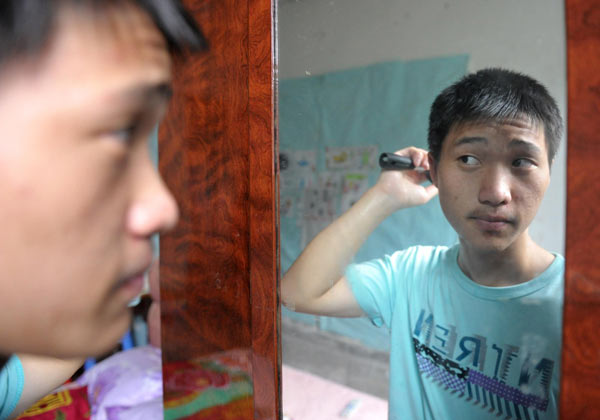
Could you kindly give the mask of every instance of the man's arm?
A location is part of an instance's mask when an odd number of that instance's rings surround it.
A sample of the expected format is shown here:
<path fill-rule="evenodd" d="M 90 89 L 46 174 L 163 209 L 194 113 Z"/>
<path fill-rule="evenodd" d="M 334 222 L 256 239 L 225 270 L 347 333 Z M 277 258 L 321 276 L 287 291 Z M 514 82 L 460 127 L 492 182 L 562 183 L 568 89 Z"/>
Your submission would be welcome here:
<path fill-rule="evenodd" d="M 424 204 L 437 194 L 437 188 L 432 185 L 424 187 L 420 184 L 426 179 L 424 174 L 413 171 L 387 171 L 382 173 L 376 185 L 369 189 L 357 203 L 313 239 L 283 277 L 281 285 L 281 296 L 283 304 L 292 310 L 319 315 L 347 317 L 361 316 L 363 313 L 352 293 L 344 275 L 345 270 L 362 244 L 377 226 L 388 216 L 399 209 Z M 415 165 L 428 169 L 427 151 L 415 148 L 407 148 L 395 153 L 411 157 Z"/>
<path fill-rule="evenodd" d="M 24 386 L 22 394 L 16 407 L 11 414 L 9 418 L 15 418 L 24 411 L 40 399 L 48 394 L 61 385 L 73 375 L 77 369 L 83 365 L 84 359 L 79 359 L 65 360 L 39 356 L 19 354 L 18 356 L 23 367 L 24 373 Z"/>

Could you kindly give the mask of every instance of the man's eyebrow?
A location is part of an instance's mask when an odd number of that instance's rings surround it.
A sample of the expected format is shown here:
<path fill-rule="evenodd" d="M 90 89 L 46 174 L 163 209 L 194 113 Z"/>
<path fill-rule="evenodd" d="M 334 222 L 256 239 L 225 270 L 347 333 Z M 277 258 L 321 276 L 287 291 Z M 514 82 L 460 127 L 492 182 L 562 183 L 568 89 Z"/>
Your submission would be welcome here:
<path fill-rule="evenodd" d="M 129 101 L 139 101 L 143 102 L 155 100 L 157 99 L 167 101 L 171 98 L 173 92 L 169 83 L 165 82 L 164 83 L 135 85 L 127 88 L 120 92 L 119 91 L 119 96 L 124 98 Z"/>
<path fill-rule="evenodd" d="M 539 146 L 532 142 L 517 138 L 515 138 L 510 141 L 509 146 L 509 147 L 513 148 L 517 148 L 526 149 L 529 153 L 536 154 L 541 154 L 542 152 L 541 148 Z"/>
<path fill-rule="evenodd" d="M 487 138 L 483 137 L 464 137 L 459 139 L 455 142 L 455 146 L 458 146 L 472 144 L 487 144 L 488 142 Z"/>

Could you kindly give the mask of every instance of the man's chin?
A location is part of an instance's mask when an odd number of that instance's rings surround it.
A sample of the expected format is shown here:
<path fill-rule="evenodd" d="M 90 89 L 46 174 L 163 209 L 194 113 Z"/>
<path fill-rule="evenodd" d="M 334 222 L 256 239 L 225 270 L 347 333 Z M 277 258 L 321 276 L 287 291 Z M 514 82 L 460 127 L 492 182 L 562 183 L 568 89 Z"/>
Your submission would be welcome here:
<path fill-rule="evenodd" d="M 97 343 L 97 347 L 91 348 L 91 355 L 96 357 L 104 355 L 109 352 L 113 351 L 119 344 L 130 327 L 132 318 L 131 311 L 127 310 L 127 321 L 117 329 L 117 325 L 113 326 L 114 330 L 102 337 L 102 341 Z"/>
<path fill-rule="evenodd" d="M 130 327 L 132 318 L 131 311 L 127 310 L 117 319 L 110 323 L 96 324 L 96 326 L 87 328 L 82 334 L 78 335 L 73 334 L 70 342 L 58 343 L 60 347 L 56 348 L 56 352 L 51 356 L 62 358 L 73 358 L 80 357 L 84 358 L 105 356 L 115 350 Z"/>
<path fill-rule="evenodd" d="M 479 253 L 502 253 L 511 247 L 515 242 L 515 238 L 511 236 L 489 235 L 477 235 L 477 238 L 462 237 L 460 238 L 461 245 Z"/>

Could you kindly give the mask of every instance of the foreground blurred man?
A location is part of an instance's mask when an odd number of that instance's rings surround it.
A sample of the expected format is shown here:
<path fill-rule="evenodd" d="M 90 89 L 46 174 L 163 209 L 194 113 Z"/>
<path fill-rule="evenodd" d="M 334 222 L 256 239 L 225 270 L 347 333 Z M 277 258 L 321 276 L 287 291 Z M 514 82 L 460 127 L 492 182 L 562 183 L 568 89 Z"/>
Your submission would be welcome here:
<path fill-rule="evenodd" d="M 131 323 L 127 303 L 141 291 L 144 273 L 152 260 L 151 235 L 173 228 L 178 218 L 177 206 L 156 171 L 149 154 L 147 138 L 164 113 L 170 90 L 171 52 L 200 48 L 203 42 L 199 31 L 177 2 L 169 0 L 1 0 L 0 5 L 0 105 L 0 219 L 2 223 L 0 253 L 0 419 L 14 416 L 68 378 L 86 356 L 102 354 L 115 345 Z"/>

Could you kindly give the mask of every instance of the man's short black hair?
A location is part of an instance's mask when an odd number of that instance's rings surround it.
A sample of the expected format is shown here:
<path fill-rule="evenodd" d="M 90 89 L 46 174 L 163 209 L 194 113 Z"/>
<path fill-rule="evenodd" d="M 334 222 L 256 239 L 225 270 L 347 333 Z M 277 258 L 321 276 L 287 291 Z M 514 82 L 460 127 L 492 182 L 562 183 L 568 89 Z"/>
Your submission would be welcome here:
<path fill-rule="evenodd" d="M 179 0 L 4 0 L 0 0 L 0 72 L 7 61 L 26 56 L 35 56 L 41 52 L 51 37 L 57 11 L 62 7 L 77 6 L 90 8 L 100 12 L 108 7 L 117 7 L 127 2 L 138 7 L 149 15 L 166 40 L 169 50 L 173 53 L 180 53 L 186 50 L 194 51 L 204 49 L 206 42 L 200 30 L 192 18 L 185 10 Z"/>
<path fill-rule="evenodd" d="M 429 149 L 435 160 L 439 160 L 443 142 L 451 129 L 459 124 L 473 122 L 500 122 L 522 118 L 530 119 L 533 123 L 543 125 L 548 153 L 549 164 L 551 164 L 556 153 L 562 136 L 563 126 L 561 115 L 556 103 L 544 86 L 529 76 L 509 70 L 497 68 L 490 68 L 468 75 L 442 91 L 437 97 L 431 107 L 428 138 Z"/>

